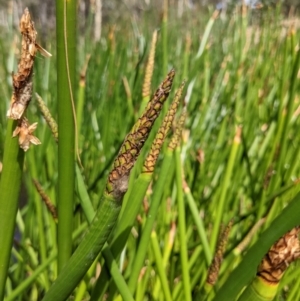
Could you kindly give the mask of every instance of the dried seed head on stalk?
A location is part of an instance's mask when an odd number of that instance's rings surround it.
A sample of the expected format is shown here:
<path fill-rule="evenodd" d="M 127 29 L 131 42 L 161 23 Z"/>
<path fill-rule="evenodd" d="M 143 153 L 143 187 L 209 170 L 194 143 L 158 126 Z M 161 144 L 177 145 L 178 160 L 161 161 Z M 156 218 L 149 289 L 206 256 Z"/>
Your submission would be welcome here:
<path fill-rule="evenodd" d="M 24 116 L 25 111 L 28 106 L 32 96 L 32 78 L 34 59 L 37 51 L 39 50 L 44 56 L 51 56 L 51 54 L 49 53 L 36 43 L 37 32 L 36 31 L 28 9 L 26 7 L 20 21 L 20 31 L 22 35 L 21 57 L 18 66 L 17 73 L 13 75 L 13 92 L 9 109 L 8 108 L 7 117 L 18 121 L 18 125 L 13 133 L 13 137 L 19 136 L 19 143 L 21 148 L 25 151 L 29 150 L 30 143 L 37 145 L 41 143 L 39 139 L 32 135 L 37 126 L 37 123 L 30 125 L 28 121 Z"/>
<path fill-rule="evenodd" d="M 20 23 L 20 31 L 22 35 L 21 57 L 18 65 L 18 69 L 17 73 L 13 75 L 13 95 L 12 95 L 10 107 L 7 113 L 7 117 L 13 119 L 17 120 L 21 118 L 25 111 L 31 99 L 32 91 L 32 82 L 31 78 L 32 74 L 34 59 L 36 51 L 35 45 L 36 41 L 37 32 L 35 31 L 34 24 L 31 19 L 28 9 L 26 8 L 21 18 Z"/>
<path fill-rule="evenodd" d="M 14 75 L 14 79 L 18 82 L 24 81 L 30 77 L 33 66 L 35 56 L 38 51 L 46 57 L 51 57 L 52 55 L 38 44 L 36 43 L 37 33 L 34 26 L 34 23 L 31 18 L 28 8 L 25 8 L 24 13 L 21 18 L 20 23 L 20 31 L 22 35 L 22 45 L 21 58 L 18 67 L 18 74 Z"/>
<path fill-rule="evenodd" d="M 7 113 L 7 117 L 16 120 L 22 119 L 21 118 L 25 111 L 31 99 L 32 95 L 32 82 L 31 80 L 24 83 L 23 83 L 21 87 L 14 91 L 11 99 L 11 103 L 9 109 Z"/>
<path fill-rule="evenodd" d="M 37 123 L 33 123 L 31 126 L 26 118 L 24 116 L 23 118 L 19 120 L 18 125 L 14 131 L 13 133 L 13 137 L 15 137 L 19 134 L 19 144 L 22 149 L 26 152 L 29 148 L 31 143 L 35 145 L 37 145 L 41 144 L 40 140 L 36 137 L 32 135 L 37 126 Z"/>
<path fill-rule="evenodd" d="M 24 13 L 21 18 L 20 23 L 20 31 L 22 35 L 22 44 L 21 57 L 20 61 L 18 65 L 18 73 L 13 76 L 15 84 L 22 84 L 22 82 L 28 80 L 31 74 L 33 66 L 34 60 L 35 55 L 37 50 L 35 46 L 36 42 L 37 33 L 34 27 L 34 24 L 32 20 L 28 9 L 25 7 Z"/>
<path fill-rule="evenodd" d="M 51 54 L 49 53 L 36 43 L 37 32 L 35 30 L 33 21 L 31 19 L 30 14 L 27 8 L 26 8 L 21 18 L 20 23 L 20 31 L 22 35 L 21 51 L 21 55 L 19 63 L 17 73 L 13 75 L 13 95 L 12 95 L 10 107 L 7 113 L 7 117 L 13 119 L 17 120 L 21 118 L 25 111 L 31 99 L 32 93 L 32 72 L 33 68 L 34 60 L 37 50 L 41 51 L 42 54 L 46 56 L 51 56 Z"/>
<path fill-rule="evenodd" d="M 159 155 L 160 151 L 165 139 L 174 119 L 182 94 L 184 86 L 185 86 L 185 82 L 183 82 L 177 91 L 174 100 L 171 105 L 161 125 L 151 146 L 150 152 L 149 153 L 144 163 L 143 167 L 142 172 L 147 173 L 152 173 L 154 170 L 155 164 Z"/>
<path fill-rule="evenodd" d="M 298 226 L 287 233 L 282 237 L 274 244 L 272 246 L 269 251 L 264 257 L 258 268 L 257 275 L 265 281 L 269 283 L 275 284 L 279 283 L 279 282 L 287 268 L 292 262 L 300 258 L 300 248 L 299 239 L 300 227 Z"/>
<path fill-rule="evenodd" d="M 130 172 L 135 163 L 140 152 L 148 136 L 153 125 L 161 110 L 163 105 L 167 98 L 170 92 L 175 74 L 174 68 L 172 69 L 156 91 L 153 97 L 148 103 L 143 115 L 137 121 L 130 132 L 125 138 L 117 157 L 114 162 L 112 171 L 110 172 L 106 186 L 106 193 L 113 196 L 115 199 L 120 200 L 128 189 L 128 180 Z"/>

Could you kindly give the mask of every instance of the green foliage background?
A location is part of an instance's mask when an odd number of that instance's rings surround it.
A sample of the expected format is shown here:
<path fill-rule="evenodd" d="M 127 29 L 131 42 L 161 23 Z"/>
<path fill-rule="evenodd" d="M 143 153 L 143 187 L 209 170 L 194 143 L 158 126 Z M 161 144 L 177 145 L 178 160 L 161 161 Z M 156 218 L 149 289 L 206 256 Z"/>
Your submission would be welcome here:
<path fill-rule="evenodd" d="M 299 64 L 299 19 L 285 17 L 278 5 L 243 13 L 240 7 L 227 14 L 223 12 L 217 19 L 212 19 L 213 11 L 185 10 L 180 18 L 175 7 L 170 6 L 167 19 L 161 20 L 162 7 L 145 11 L 139 19 L 134 12 L 128 11 L 111 23 L 102 22 L 102 38 L 97 42 L 93 41 L 94 12 L 90 11 L 84 29 L 78 30 L 77 43 L 76 99 L 79 124 L 79 147 L 85 185 L 95 210 L 98 206 L 110 167 L 124 138 L 138 117 L 142 99 L 141 93 L 152 33 L 159 30 L 152 84 L 153 91 L 172 67 L 177 71 L 174 86 L 178 87 L 183 79 L 187 79 L 186 102 L 188 115 L 183 135 L 180 159 L 174 157 L 164 187 L 154 229 L 156 235 L 148 245 L 144 272 L 136 285 L 135 300 L 167 300 L 165 291 L 161 289 L 161 277 L 157 272 L 159 259 L 154 246 L 158 246 L 164 262 L 164 271 L 173 300 L 183 300 L 182 264 L 180 260 L 181 244 L 185 244 L 188 251 L 188 272 L 193 300 L 212 300 L 217 291 L 216 300 L 231 300 L 250 281 L 260 257 L 274 241 L 288 229 L 281 225 L 272 224 L 299 192 Z M 32 179 L 38 179 L 51 199 L 56 204 L 57 169 L 57 146 L 38 109 L 34 96 L 28 111 L 29 120 L 40 122 L 36 134 L 42 142 L 42 146 L 32 147 L 26 154 L 20 206 L 16 222 L 16 233 L 6 288 L 7 300 L 40 300 L 57 276 L 55 259 L 56 249 L 56 225 L 33 186 Z M 0 162 L 3 157 L 3 148 L 7 122 L 6 113 L 11 95 L 11 72 L 17 68 L 20 37 L 11 14 L 9 23 L 0 29 Z M 34 73 L 34 90 L 41 95 L 55 118 L 57 105 L 55 37 L 48 35 L 43 46 L 53 55 L 50 60 L 37 56 Z M 147 216 L 147 207 L 151 202 L 166 153 L 166 146 L 157 165 L 152 186 L 147 193 L 119 264 L 126 281 L 130 281 L 130 276 Z M 221 224 L 227 224 L 232 218 L 234 222 L 215 291 L 203 293 L 209 260 L 215 249 Z M 184 193 L 186 235 L 184 242 L 177 232 L 173 241 L 171 229 L 178 227 L 178 184 L 175 179 L 175 168 L 182 165 L 182 175 L 191 191 Z M 298 263 L 291 266 L 280 284 L 277 300 L 300 300 Z M 230 279 L 229 275 L 243 259 L 244 255 L 265 230 L 274 235 L 259 252 L 259 247 L 247 256 L 255 263 Z M 93 267 L 75 293 L 75 300 L 88 300 L 93 288 L 91 281 L 97 274 Z M 74 231 L 86 228 L 86 218 L 80 205 L 80 196 L 75 188 Z M 252 235 L 250 244 L 240 254 L 236 247 L 262 217 L 266 222 Z M 137 175 L 153 136 L 146 145 L 135 171 Z M 118 292 L 111 282 L 109 300 L 117 299 Z M 292 227 L 300 221 L 293 215 L 287 224 Z M 209 254 L 204 252 L 203 240 L 209 241 Z M 73 243 L 73 249 L 78 245 L 82 236 L 78 234 Z M 237 292 L 231 289 L 233 281 L 237 283 Z M 132 178 L 129 191 L 136 189 Z M 204 237 L 197 219 L 202 220 Z M 32 275 L 31 282 L 25 285 L 25 280 Z M 217 296 L 221 286 L 222 298 Z M 85 86 L 80 86 L 80 80 L 84 80 Z M 103 257 L 98 260 L 103 265 Z"/>

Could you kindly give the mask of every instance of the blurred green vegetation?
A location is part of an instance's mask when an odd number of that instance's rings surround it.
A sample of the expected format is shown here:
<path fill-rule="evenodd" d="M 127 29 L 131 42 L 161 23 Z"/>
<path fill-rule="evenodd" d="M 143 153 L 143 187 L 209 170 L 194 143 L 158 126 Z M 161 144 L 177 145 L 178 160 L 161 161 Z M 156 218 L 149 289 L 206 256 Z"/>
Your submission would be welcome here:
<path fill-rule="evenodd" d="M 229 13 L 216 14 L 212 8 L 205 10 L 184 10 L 180 18 L 176 7 L 168 6 L 167 21 L 162 19 L 162 7 L 143 11 L 142 17 L 137 18 L 135 12 L 125 11 L 123 16 L 102 24 L 101 40 L 94 42 L 94 13 L 90 11 L 85 25 L 78 31 L 77 48 L 76 96 L 79 148 L 86 188 L 95 210 L 103 191 L 109 170 L 124 138 L 138 117 L 142 98 L 142 88 L 153 30 L 158 31 L 152 87 L 153 91 L 171 68 L 175 68 L 176 74 L 172 95 L 183 79 L 187 80 L 186 96 L 187 118 L 183 132 L 180 157 L 173 158 L 163 190 L 153 235 L 148 245 L 143 271 L 136 285 L 135 300 L 166 300 L 157 266 L 161 262 L 157 252 L 157 247 L 165 261 L 164 270 L 173 300 L 184 300 L 182 263 L 180 259 L 181 244 L 186 244 L 191 293 L 198 300 L 211 300 L 223 284 L 223 300 L 232 300 L 226 298 L 226 281 L 234 268 L 243 260 L 244 254 L 257 240 L 264 230 L 273 231 L 276 238 L 288 230 L 281 225 L 269 227 L 272 222 L 299 192 L 300 157 L 299 114 L 299 68 L 296 64 L 299 55 L 300 19 L 282 14 L 281 7 L 275 5 L 256 10 L 243 9 L 239 6 Z M 20 208 L 16 222 L 16 234 L 7 283 L 7 300 L 40 300 L 57 276 L 55 260 L 56 244 L 56 225 L 33 186 L 32 179 L 38 180 L 54 204 L 56 205 L 57 167 L 57 146 L 39 110 L 34 96 L 27 113 L 31 121 L 39 123 L 36 134 L 43 144 L 32 148 L 26 153 Z M 0 29 L 0 162 L 3 157 L 3 148 L 7 122 L 6 115 L 12 91 L 11 74 L 17 67 L 21 37 L 14 25 L 14 16 L 8 11 L 8 23 Z M 43 47 L 53 54 L 52 58 L 37 56 L 33 75 L 34 89 L 44 100 L 55 118 L 57 117 L 56 64 L 55 36 L 50 34 L 44 41 Z M 148 207 L 151 203 L 164 158 L 167 152 L 165 147 L 156 168 L 153 183 L 144 197 L 144 201 L 118 264 L 126 281 L 130 281 L 131 272 L 147 218 Z M 218 281 L 214 290 L 201 297 L 208 268 L 208 256 L 213 256 L 221 226 L 233 219 L 233 224 Z M 188 194 L 184 189 L 186 235 L 184 241 L 177 231 L 173 241 L 171 233 L 178 225 L 177 183 L 174 168 L 181 164 L 183 169 L 180 173 L 190 190 Z M 280 284 L 277 300 L 300 300 L 298 263 L 293 263 Z M 86 287 L 76 290 L 79 300 L 89 300 L 100 265 L 95 264 L 84 279 Z M 80 205 L 80 197 L 76 188 L 76 205 L 74 209 L 74 232 L 86 227 L 86 218 Z M 265 222 L 253 235 L 250 242 L 240 254 L 236 248 L 258 221 L 263 218 Z M 255 265 L 243 271 L 245 278 L 236 276 L 237 287 L 246 286 L 253 275 Z M 203 247 L 203 242 L 196 219 L 201 219 L 210 248 L 210 255 Z M 156 125 L 136 167 L 136 176 L 158 126 Z M 107 291 L 110 300 L 117 300 L 118 292 L 112 282 Z M 288 224 L 295 227 L 300 220 L 292 217 Z M 81 240 L 78 234 L 73 243 L 74 249 Z M 132 180 L 128 191 L 136 189 Z M 32 276 L 32 282 L 25 285 L 25 280 Z M 272 246 L 273 238 L 265 244 Z M 103 265 L 103 257 L 98 260 Z"/>

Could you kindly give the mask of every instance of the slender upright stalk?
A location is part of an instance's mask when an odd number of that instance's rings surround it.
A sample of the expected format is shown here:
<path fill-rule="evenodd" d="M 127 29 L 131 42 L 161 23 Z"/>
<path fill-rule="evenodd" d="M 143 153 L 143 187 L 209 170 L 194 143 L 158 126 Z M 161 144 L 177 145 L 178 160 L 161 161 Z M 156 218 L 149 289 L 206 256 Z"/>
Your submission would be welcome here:
<path fill-rule="evenodd" d="M 151 244 L 156 263 L 158 274 L 162 285 L 162 289 L 166 301 L 171 301 L 172 299 L 170 290 L 168 282 L 166 273 L 164 268 L 162 255 L 161 253 L 159 244 L 156 232 L 154 230 L 151 234 Z"/>
<path fill-rule="evenodd" d="M 180 247 L 180 255 L 182 272 L 182 276 L 184 295 L 184 299 L 188 301 L 189 300 L 191 301 L 191 288 L 189 271 L 188 266 L 187 240 L 186 231 L 185 208 L 183 190 L 183 186 L 182 184 L 183 178 L 180 155 L 180 148 L 178 145 L 175 150 L 176 170 L 176 174 L 177 196 L 178 216 Z"/>
<path fill-rule="evenodd" d="M 71 256 L 72 248 L 72 234 L 73 212 L 74 185 L 75 181 L 75 164 L 74 160 L 75 138 L 73 107 L 72 103 L 74 94 L 75 72 L 76 14 L 76 1 L 56 0 L 57 56 L 57 92 L 59 137 L 58 152 L 58 208 L 58 271 L 60 272 L 62 268 Z"/>
<path fill-rule="evenodd" d="M 173 152 L 168 149 L 163 160 L 161 169 L 156 185 L 152 199 L 151 208 L 150 206 L 149 210 L 145 226 L 144 225 L 142 236 L 141 236 L 139 245 L 134 261 L 131 274 L 128 283 L 129 288 L 133 294 L 137 288 L 138 277 L 144 262 L 145 256 L 147 251 L 148 243 L 150 239 L 151 232 L 156 218 L 160 203 L 163 192 L 163 188 L 166 180 L 169 174 L 169 170 L 172 163 Z"/>
<path fill-rule="evenodd" d="M 231 149 L 229 160 L 226 168 L 223 185 L 222 186 L 220 198 L 219 202 L 219 206 L 216 217 L 214 221 L 214 226 L 211 238 L 211 248 L 213 251 L 217 243 L 218 235 L 226 202 L 226 196 L 233 170 L 234 164 L 236 160 L 237 152 L 240 145 L 241 129 L 242 131 L 241 127 L 237 127 L 236 132 L 233 143 Z"/>
<path fill-rule="evenodd" d="M 212 253 L 209 246 L 207 235 L 205 231 L 204 223 L 202 218 L 199 214 L 195 201 L 191 193 L 190 189 L 187 185 L 187 183 L 184 183 L 183 188 L 189 208 L 192 215 L 194 219 L 195 225 L 198 231 L 201 242 L 202 243 L 206 261 L 208 265 L 211 263 L 212 255 Z"/>
<path fill-rule="evenodd" d="M 15 219 L 17 214 L 19 194 L 20 190 L 24 157 L 24 151 L 19 146 L 18 139 L 12 138 L 12 134 L 17 122 L 9 119 L 8 123 L 5 143 L 3 163 L 3 168 L 1 176 L 0 189 L 0 242 L 1 246 L 0 259 L 0 300 L 3 300 L 8 267 L 10 262 L 10 258 L 15 226 Z"/>

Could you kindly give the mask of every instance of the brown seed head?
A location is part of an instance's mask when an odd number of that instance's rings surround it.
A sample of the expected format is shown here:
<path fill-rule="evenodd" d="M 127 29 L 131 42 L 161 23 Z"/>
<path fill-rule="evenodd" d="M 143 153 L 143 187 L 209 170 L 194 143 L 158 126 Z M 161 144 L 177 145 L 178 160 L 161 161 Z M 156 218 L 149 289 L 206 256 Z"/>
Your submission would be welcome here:
<path fill-rule="evenodd" d="M 113 196 L 116 200 L 121 200 L 127 189 L 129 175 L 145 142 L 148 137 L 152 127 L 162 108 L 163 104 L 169 95 L 175 74 L 173 68 L 169 73 L 166 78 L 161 84 L 150 101 L 149 101 L 144 113 L 135 124 L 129 134 L 125 138 L 117 157 L 113 164 L 113 168 L 109 175 L 106 187 L 106 193 Z"/>
<path fill-rule="evenodd" d="M 270 283 L 278 283 L 289 265 L 291 263 L 300 257 L 300 253 L 299 236 L 300 228 L 296 227 L 287 233 L 282 237 L 272 246 L 267 254 L 266 254 L 258 268 L 257 275 L 267 282 Z"/>

